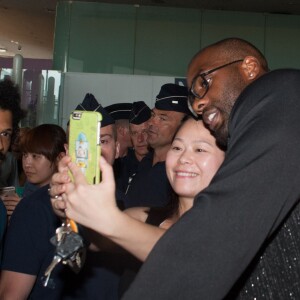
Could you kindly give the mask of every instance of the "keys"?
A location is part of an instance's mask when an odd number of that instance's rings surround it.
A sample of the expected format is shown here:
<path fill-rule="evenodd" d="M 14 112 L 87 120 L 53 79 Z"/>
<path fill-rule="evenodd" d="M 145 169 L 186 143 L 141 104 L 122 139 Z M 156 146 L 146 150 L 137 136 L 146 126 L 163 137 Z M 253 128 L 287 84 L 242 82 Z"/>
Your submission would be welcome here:
<path fill-rule="evenodd" d="M 43 283 L 45 287 L 48 286 L 51 273 L 56 266 L 62 259 L 60 256 L 56 255 L 55 255 L 52 261 L 46 270 L 44 276 L 45 274 L 45 279 L 44 283 Z"/>
<path fill-rule="evenodd" d="M 67 262 L 67 260 L 72 258 L 74 254 L 84 246 L 82 237 L 78 234 L 73 231 L 71 231 L 63 234 L 60 241 L 57 243 L 56 250 L 56 254 L 60 256 L 61 257 L 63 262 Z"/>
<path fill-rule="evenodd" d="M 51 238 L 50 241 L 54 246 L 56 246 L 54 258 L 45 272 L 45 279 L 43 283 L 44 287 L 48 285 L 50 276 L 54 268 L 61 262 L 68 265 L 74 272 L 78 273 L 83 265 L 85 258 L 86 248 L 85 250 L 83 239 L 80 235 L 72 230 L 69 224 L 62 224 L 62 226 L 56 229 L 56 235 Z"/>
<path fill-rule="evenodd" d="M 50 241 L 54 246 L 58 246 L 56 245 L 62 240 L 63 236 L 71 231 L 70 227 L 66 225 L 65 224 L 64 222 L 62 225 L 62 226 L 57 228 L 56 231 L 56 235 L 51 238 Z"/>

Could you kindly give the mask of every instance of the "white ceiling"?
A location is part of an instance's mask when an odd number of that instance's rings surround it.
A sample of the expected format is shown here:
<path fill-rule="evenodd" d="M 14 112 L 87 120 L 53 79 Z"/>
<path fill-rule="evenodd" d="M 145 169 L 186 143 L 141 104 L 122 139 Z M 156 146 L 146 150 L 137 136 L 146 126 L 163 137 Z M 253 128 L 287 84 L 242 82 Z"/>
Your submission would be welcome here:
<path fill-rule="evenodd" d="M 7 49 L 7 53 L 0 53 L 0 56 L 13 56 L 18 53 L 27 58 L 31 58 L 52 59 L 55 12 L 57 2 L 62 0 L 0 0 L 0 48 L 3 47 Z M 102 2 L 116 4 L 128 4 L 144 6 L 184 7 L 189 8 L 207 9 L 218 10 L 245 11 L 267 13 L 293 14 L 300 15 L 300 0 L 110 0 L 104 1 L 82 0 L 80 2 Z"/>

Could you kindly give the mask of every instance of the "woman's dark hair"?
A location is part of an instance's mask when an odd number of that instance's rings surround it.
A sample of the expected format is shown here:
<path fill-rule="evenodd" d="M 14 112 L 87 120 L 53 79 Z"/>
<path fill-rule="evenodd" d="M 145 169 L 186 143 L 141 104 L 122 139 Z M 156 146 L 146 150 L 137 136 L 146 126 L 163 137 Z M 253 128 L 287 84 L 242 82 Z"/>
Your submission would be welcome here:
<path fill-rule="evenodd" d="M 43 124 L 31 129 L 27 132 L 22 144 L 21 147 L 23 153 L 32 153 L 41 154 L 45 156 L 52 164 L 55 163 L 57 158 L 61 152 L 65 152 L 64 146 L 67 142 L 65 132 L 62 127 L 52 124 Z"/>

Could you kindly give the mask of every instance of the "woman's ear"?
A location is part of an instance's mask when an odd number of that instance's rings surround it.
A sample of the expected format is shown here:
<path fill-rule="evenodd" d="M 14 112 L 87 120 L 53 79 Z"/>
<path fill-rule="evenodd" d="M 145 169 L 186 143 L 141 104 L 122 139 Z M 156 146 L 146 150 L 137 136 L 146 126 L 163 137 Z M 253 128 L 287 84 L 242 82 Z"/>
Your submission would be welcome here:
<path fill-rule="evenodd" d="M 58 164 L 58 162 L 67 154 L 64 152 L 59 152 L 61 153 L 57 156 L 56 161 L 56 167 Z"/>
<path fill-rule="evenodd" d="M 67 143 L 65 143 L 64 146 L 66 154 L 67 155 L 69 155 L 69 149 L 68 151 L 69 147 Z"/>

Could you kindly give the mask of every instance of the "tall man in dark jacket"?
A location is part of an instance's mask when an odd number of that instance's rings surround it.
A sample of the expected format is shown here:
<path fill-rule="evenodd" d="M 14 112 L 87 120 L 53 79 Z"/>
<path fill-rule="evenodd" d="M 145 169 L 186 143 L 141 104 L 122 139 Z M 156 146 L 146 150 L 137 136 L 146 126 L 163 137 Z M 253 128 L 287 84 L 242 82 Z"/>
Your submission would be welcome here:
<path fill-rule="evenodd" d="M 266 60 L 259 50 L 249 43 L 240 39 L 232 38 L 221 41 L 202 50 L 194 56 L 188 68 L 187 79 L 190 90 L 190 104 L 195 114 L 202 115 L 204 121 L 216 136 L 219 143 L 227 147 L 226 159 L 209 187 L 196 196 L 194 207 L 187 213 L 165 234 L 152 251 L 135 281 L 123 299 L 227 299 L 300 299 L 299 232 L 300 217 L 299 208 L 300 187 L 299 183 L 300 173 L 300 117 L 300 70 L 280 70 L 269 72 Z"/>

